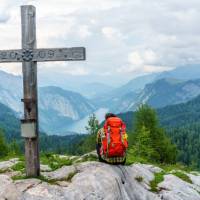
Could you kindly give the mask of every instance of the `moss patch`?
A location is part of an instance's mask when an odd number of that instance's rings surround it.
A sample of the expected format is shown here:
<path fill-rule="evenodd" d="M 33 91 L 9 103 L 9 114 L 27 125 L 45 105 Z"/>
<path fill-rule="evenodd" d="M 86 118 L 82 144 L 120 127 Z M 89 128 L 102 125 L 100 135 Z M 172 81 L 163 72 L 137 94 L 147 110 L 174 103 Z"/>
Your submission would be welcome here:
<path fill-rule="evenodd" d="M 69 173 L 68 178 L 67 176 L 66 181 L 71 182 L 73 177 L 78 173 L 77 169 L 76 171 Z"/>
<path fill-rule="evenodd" d="M 192 184 L 192 182 L 189 176 L 183 172 L 179 171 L 177 171 L 173 173 L 172 174 L 178 177 L 184 181 Z"/>
<path fill-rule="evenodd" d="M 135 180 L 139 181 L 137 182 L 142 182 L 144 178 L 142 176 L 139 176 L 135 177 Z"/>
<path fill-rule="evenodd" d="M 21 180 L 30 178 L 31 177 L 27 177 L 24 175 L 15 175 L 17 176 L 12 176 L 11 179 L 15 181 L 17 180 Z"/>
<path fill-rule="evenodd" d="M 4 170 L 0 170 L 0 174 L 1 174 L 5 173 L 9 171 L 10 170 L 6 169 Z"/>
<path fill-rule="evenodd" d="M 27 177 L 26 175 L 19 175 L 11 177 L 13 179 L 11 180 L 17 181 L 15 180 L 20 180 L 29 179 L 33 178 L 38 179 L 44 182 L 46 182 L 50 184 L 55 184 L 56 182 L 56 180 L 50 180 L 45 177 L 41 175 L 36 177 L 35 176 L 31 176 Z"/>

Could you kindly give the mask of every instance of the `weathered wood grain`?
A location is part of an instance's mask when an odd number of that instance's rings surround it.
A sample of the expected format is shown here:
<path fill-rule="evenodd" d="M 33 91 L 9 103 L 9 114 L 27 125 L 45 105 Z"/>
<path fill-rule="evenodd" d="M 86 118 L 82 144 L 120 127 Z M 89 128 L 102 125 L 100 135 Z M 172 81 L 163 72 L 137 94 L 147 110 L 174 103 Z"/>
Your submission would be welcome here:
<path fill-rule="evenodd" d="M 85 48 L 83 47 L 76 47 L 72 48 L 52 48 L 32 49 L 28 49 L 20 50 L 22 49 L 10 50 L 0 50 L 0 63 L 14 62 L 33 61 L 39 62 L 54 61 L 75 61 L 84 60 L 86 59 Z"/>
<path fill-rule="evenodd" d="M 22 62 L 23 74 L 23 78 L 24 100 L 24 120 L 35 120 L 36 126 L 36 138 L 25 138 L 25 148 L 26 168 L 26 176 L 40 176 L 39 148 L 38 139 L 38 105 L 37 82 L 37 62 Z M 22 49 L 31 49 L 36 48 L 36 22 L 35 18 L 36 12 L 35 7 L 31 6 L 21 6 L 21 12 L 22 34 Z"/>

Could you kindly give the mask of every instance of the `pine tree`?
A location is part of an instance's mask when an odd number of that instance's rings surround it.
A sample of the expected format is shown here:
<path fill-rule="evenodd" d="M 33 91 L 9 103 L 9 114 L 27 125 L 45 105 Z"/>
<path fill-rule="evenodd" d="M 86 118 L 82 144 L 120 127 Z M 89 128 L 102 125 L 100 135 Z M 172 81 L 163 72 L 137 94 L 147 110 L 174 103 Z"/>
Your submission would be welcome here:
<path fill-rule="evenodd" d="M 150 135 L 150 131 L 144 126 L 142 126 L 141 129 L 137 130 L 140 131 L 137 133 L 136 140 L 137 142 L 135 146 L 135 151 L 136 155 L 140 156 L 148 160 L 155 160 L 159 158 L 159 156 L 158 154 L 153 147 L 152 141 Z"/>
<path fill-rule="evenodd" d="M 14 155 L 20 155 L 21 151 L 20 153 L 20 150 L 19 146 L 16 140 L 13 140 L 9 145 L 9 154 Z"/>
<path fill-rule="evenodd" d="M 4 133 L 2 129 L 0 129 L 0 157 L 4 157 L 8 155 L 8 147 L 5 140 L 4 135 Z"/>
<path fill-rule="evenodd" d="M 136 113 L 135 131 L 137 135 L 136 140 L 136 146 L 139 145 L 141 150 L 138 150 L 143 152 L 142 155 L 147 157 L 154 161 L 160 162 L 163 163 L 173 163 L 176 161 L 177 151 L 176 146 L 172 144 L 170 140 L 167 136 L 164 129 L 160 127 L 158 120 L 157 115 L 154 109 L 147 105 L 141 105 Z"/>
<path fill-rule="evenodd" d="M 88 132 L 88 134 L 95 135 L 96 135 L 100 127 L 99 123 L 94 113 L 89 117 L 88 124 L 89 125 L 85 127 Z"/>
<path fill-rule="evenodd" d="M 79 145 L 77 151 L 78 152 L 81 154 L 89 152 L 95 150 L 96 146 L 96 141 L 97 133 L 100 127 L 99 123 L 95 115 L 96 114 L 92 114 L 89 118 L 88 123 L 89 124 L 85 127 L 88 133 L 87 139 L 86 137 Z"/>

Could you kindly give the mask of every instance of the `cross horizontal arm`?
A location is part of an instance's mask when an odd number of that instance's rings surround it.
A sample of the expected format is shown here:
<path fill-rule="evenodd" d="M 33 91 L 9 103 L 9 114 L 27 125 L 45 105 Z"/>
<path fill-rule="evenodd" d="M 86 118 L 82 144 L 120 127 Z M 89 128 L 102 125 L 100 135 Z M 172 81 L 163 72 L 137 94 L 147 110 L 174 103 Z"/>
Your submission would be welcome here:
<path fill-rule="evenodd" d="M 75 47 L 73 48 L 60 48 L 40 49 L 36 49 L 8 50 L 0 50 L 0 63 L 11 62 L 29 62 L 34 61 L 38 62 L 53 61 L 72 61 L 85 60 L 86 58 L 85 48 L 83 47 Z"/>

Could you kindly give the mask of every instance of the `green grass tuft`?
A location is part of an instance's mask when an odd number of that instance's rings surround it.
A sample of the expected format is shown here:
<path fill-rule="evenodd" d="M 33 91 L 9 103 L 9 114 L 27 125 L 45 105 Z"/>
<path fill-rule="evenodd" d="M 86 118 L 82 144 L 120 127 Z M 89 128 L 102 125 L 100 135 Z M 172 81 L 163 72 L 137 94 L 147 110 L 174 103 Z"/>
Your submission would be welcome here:
<path fill-rule="evenodd" d="M 164 179 L 164 177 L 165 173 L 163 172 L 158 172 L 160 173 L 155 173 L 154 175 L 155 177 L 153 178 L 155 179 L 150 182 L 150 187 L 151 187 L 150 191 L 154 192 L 158 192 L 158 187 L 157 189 L 158 184 L 162 182 Z"/>
<path fill-rule="evenodd" d="M 192 169 L 190 167 L 183 165 L 179 163 L 175 163 L 177 164 L 159 164 L 158 167 L 162 168 L 164 171 L 169 172 L 173 171 L 174 170 L 180 170 L 188 172 L 188 173 L 192 171 Z"/>
<path fill-rule="evenodd" d="M 59 155 L 49 154 L 51 153 L 45 153 L 47 154 L 42 154 L 40 158 L 42 164 L 45 164 L 51 167 L 52 170 L 55 170 L 60 168 L 64 166 L 67 166 L 72 165 L 72 161 L 66 158 L 60 158 Z"/>
<path fill-rule="evenodd" d="M 145 158 L 135 155 L 135 153 L 131 150 L 130 149 L 127 153 L 126 161 L 126 165 L 130 165 L 136 163 L 149 164 L 148 160 Z"/>
<path fill-rule="evenodd" d="M 25 172 L 25 162 L 21 161 L 19 162 L 10 168 L 15 171 L 19 171 L 23 173 Z"/>
<path fill-rule="evenodd" d="M 28 179 L 30 177 L 28 177 L 24 175 L 15 175 L 17 176 L 12 176 L 11 179 L 15 181 L 18 180 Z"/>

